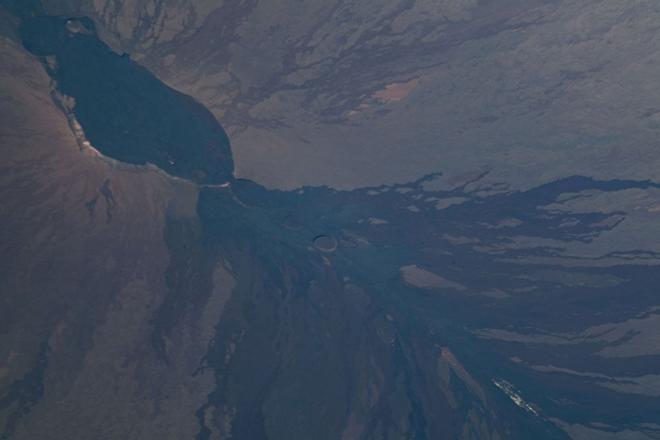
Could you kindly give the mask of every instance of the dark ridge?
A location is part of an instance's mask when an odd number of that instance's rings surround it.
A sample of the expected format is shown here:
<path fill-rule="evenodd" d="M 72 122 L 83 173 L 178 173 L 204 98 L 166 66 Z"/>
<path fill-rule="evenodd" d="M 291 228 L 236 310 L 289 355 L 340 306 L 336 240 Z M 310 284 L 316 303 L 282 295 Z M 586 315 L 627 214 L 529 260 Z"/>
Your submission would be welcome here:
<path fill-rule="evenodd" d="M 154 328 L 151 337 L 153 347 L 162 361 L 168 362 L 165 338 L 169 337 L 173 328 L 177 325 L 181 316 L 189 306 L 202 306 L 212 291 L 212 275 L 214 264 L 214 255 L 211 249 L 204 245 L 198 223 L 193 220 L 185 220 L 168 217 L 165 230 L 165 239 L 170 257 L 170 262 L 165 275 L 167 294 L 155 314 L 152 324 Z"/>
<path fill-rule="evenodd" d="M 44 374 L 48 364 L 49 347 L 47 342 L 43 342 L 41 346 L 34 365 L 21 379 L 14 381 L 0 397 L 0 410 L 11 408 L 6 419 L 5 425 L 0 433 L 0 440 L 5 440 L 11 438 L 21 418 L 27 415 L 43 396 L 44 392 Z"/>
<path fill-rule="evenodd" d="M 132 164 L 152 163 L 172 175 L 192 180 L 198 183 L 222 183 L 232 178 L 233 164 L 228 137 L 211 113 L 195 100 L 166 86 L 147 70 L 131 60 L 127 54 L 117 55 L 97 37 L 92 19 L 41 16 L 25 19 L 19 29 L 25 49 L 40 57 L 61 93 L 76 100 L 69 110 L 74 113 L 91 144 L 105 155 Z"/>

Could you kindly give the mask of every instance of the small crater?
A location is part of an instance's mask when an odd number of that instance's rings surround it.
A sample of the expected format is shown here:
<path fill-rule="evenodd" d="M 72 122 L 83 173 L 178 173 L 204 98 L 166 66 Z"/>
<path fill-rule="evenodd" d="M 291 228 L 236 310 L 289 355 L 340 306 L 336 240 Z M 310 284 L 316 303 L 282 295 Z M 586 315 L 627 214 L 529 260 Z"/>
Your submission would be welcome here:
<path fill-rule="evenodd" d="M 313 239 L 313 243 L 316 248 L 324 252 L 332 252 L 336 250 L 337 246 L 337 242 L 335 238 L 325 235 L 318 235 Z"/>
<path fill-rule="evenodd" d="M 66 29 L 72 34 L 77 34 L 92 35 L 95 33 L 93 27 L 91 30 L 88 22 L 86 24 L 84 20 L 72 18 L 66 21 Z"/>
<path fill-rule="evenodd" d="M 294 231 L 298 231 L 302 229 L 302 225 L 300 221 L 294 216 L 290 215 L 286 217 L 285 217 L 283 221 L 283 225 L 288 229 Z"/>

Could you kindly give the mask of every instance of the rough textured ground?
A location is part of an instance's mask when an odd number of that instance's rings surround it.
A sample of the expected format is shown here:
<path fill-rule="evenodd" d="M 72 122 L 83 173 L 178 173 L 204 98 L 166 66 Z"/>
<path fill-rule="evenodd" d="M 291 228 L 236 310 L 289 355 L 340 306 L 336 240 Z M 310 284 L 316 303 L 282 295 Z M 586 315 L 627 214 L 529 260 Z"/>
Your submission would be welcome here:
<path fill-rule="evenodd" d="M 227 182 L 192 182 L 186 168 L 138 164 L 185 145 L 162 142 L 159 123 L 137 124 L 120 112 L 107 112 L 108 126 L 139 131 L 128 152 L 141 160 L 127 164 L 102 134 L 92 143 L 79 100 L 69 95 L 59 69 L 74 69 L 98 100 L 108 97 L 107 84 L 94 86 L 94 71 L 83 69 L 84 57 L 26 51 L 18 31 L 21 20 L 3 10 L 0 16 L 0 138 L 3 157 L 0 184 L 0 439 L 343 439 L 654 439 L 660 434 L 659 345 L 660 192 L 653 149 L 654 35 L 655 6 L 645 2 L 454 2 L 376 6 L 326 3 L 276 7 L 256 2 L 53 2 L 44 2 L 51 12 L 75 11 L 94 17 L 105 41 L 132 56 L 108 55 L 97 68 L 111 68 L 118 59 L 131 68 L 116 70 L 115 88 L 129 87 L 135 59 L 208 106 L 231 130 L 238 173 L 288 188 L 305 182 L 356 185 L 405 180 L 347 191 L 315 186 L 284 192 L 231 176 L 231 160 L 223 160 L 218 171 Z M 169 110 L 122 88 L 115 94 L 132 114 L 167 123 Z M 182 111 L 205 115 L 197 103 L 152 78 L 149 97 L 183 99 Z M 55 19 L 62 39 L 97 38 L 80 27 L 86 21 Z M 264 140 L 247 142 L 256 134 L 287 141 L 286 155 Z M 588 70 L 554 70 L 564 55 Z M 443 175 L 420 175 L 436 168 L 436 160 L 450 169 Z M 101 43 L 91 45 L 90 56 L 108 52 Z M 203 124 L 199 130 L 222 133 L 219 124 Z M 543 88 L 557 77 L 562 78 L 550 94 Z M 604 64 L 594 71 L 589 60 Z"/>
<path fill-rule="evenodd" d="M 162 301 L 166 288 L 163 274 L 169 263 L 168 251 L 164 238 L 166 214 L 183 219 L 193 217 L 197 190 L 190 184 L 173 180 L 157 170 L 121 164 L 101 157 L 90 149 L 80 148 L 66 118 L 51 99 L 50 80 L 39 63 L 14 42 L 4 38 L 1 43 L 2 87 L 2 146 L 3 162 L 1 174 L 2 238 L 0 344 L 0 415 L 0 438 L 192 438 L 198 430 L 194 412 L 214 383 L 209 375 L 192 376 L 198 358 L 204 354 L 219 308 L 200 316 L 191 313 L 175 330 L 172 338 L 182 342 L 172 347 L 172 356 L 180 360 L 166 368 L 149 347 L 149 320 Z M 223 283 L 209 303 L 221 304 L 231 288 L 231 278 L 219 268 L 218 277 Z"/>
<path fill-rule="evenodd" d="M 194 97 L 208 107 L 231 135 L 238 174 L 270 186 L 289 188 L 310 184 L 346 188 L 409 181 L 434 171 L 454 175 L 488 166 L 494 170 L 489 179 L 522 188 L 575 174 L 606 178 L 660 178 L 656 146 L 660 128 L 657 104 L 660 91 L 657 25 L 660 20 L 660 6 L 653 0 L 542 0 L 342 1 L 291 1 L 127 0 L 47 0 L 48 10 L 92 16 L 118 51 L 126 51 L 173 87 Z"/>

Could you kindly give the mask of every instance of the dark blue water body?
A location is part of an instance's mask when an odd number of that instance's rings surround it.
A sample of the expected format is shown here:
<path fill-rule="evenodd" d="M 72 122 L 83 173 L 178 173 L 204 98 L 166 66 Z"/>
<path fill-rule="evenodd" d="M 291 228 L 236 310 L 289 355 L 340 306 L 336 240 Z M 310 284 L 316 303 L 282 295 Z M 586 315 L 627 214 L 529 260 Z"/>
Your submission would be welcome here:
<path fill-rule="evenodd" d="M 170 174 L 202 183 L 221 183 L 232 178 L 233 162 L 228 139 L 223 129 L 208 110 L 193 99 L 166 86 L 147 70 L 131 60 L 129 56 L 116 54 L 97 37 L 94 23 L 88 18 L 76 18 L 39 16 L 24 20 L 20 30 L 24 46 L 33 54 L 43 58 L 48 71 L 55 81 L 60 92 L 75 99 L 73 111 L 91 144 L 107 156 L 132 164 L 153 163 Z"/>

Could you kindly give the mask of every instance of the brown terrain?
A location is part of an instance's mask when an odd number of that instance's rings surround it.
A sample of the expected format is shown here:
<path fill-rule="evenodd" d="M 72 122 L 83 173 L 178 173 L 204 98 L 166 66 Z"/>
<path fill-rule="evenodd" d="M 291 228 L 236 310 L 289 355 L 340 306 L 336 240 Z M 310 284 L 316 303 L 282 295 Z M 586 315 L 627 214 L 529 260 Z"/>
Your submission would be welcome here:
<path fill-rule="evenodd" d="M 2 291 L 21 293 L 2 296 L 0 335 L 0 389 L 36 374 L 38 383 L 15 388 L 23 396 L 0 412 L 4 431 L 16 429 L 14 439 L 57 438 L 192 438 L 199 429 L 193 411 L 200 406 L 215 382 L 210 373 L 193 375 L 232 288 L 231 275 L 219 264 L 216 273 L 217 286 L 203 313 L 189 312 L 173 331 L 168 352 L 174 362 L 165 367 L 151 347 L 147 328 L 167 289 L 163 275 L 170 261 L 164 238 L 166 212 L 184 221 L 193 218 L 197 189 L 185 181 L 175 180 L 154 169 L 120 164 L 79 147 L 64 114 L 53 104 L 50 80 L 39 63 L 12 40 L 4 37 L 1 44 L 2 124 L 3 162 L 1 176 L 2 236 Z M 43 394 L 38 406 L 31 409 L 31 401 Z M 28 424 L 20 418 L 29 412 Z"/>

